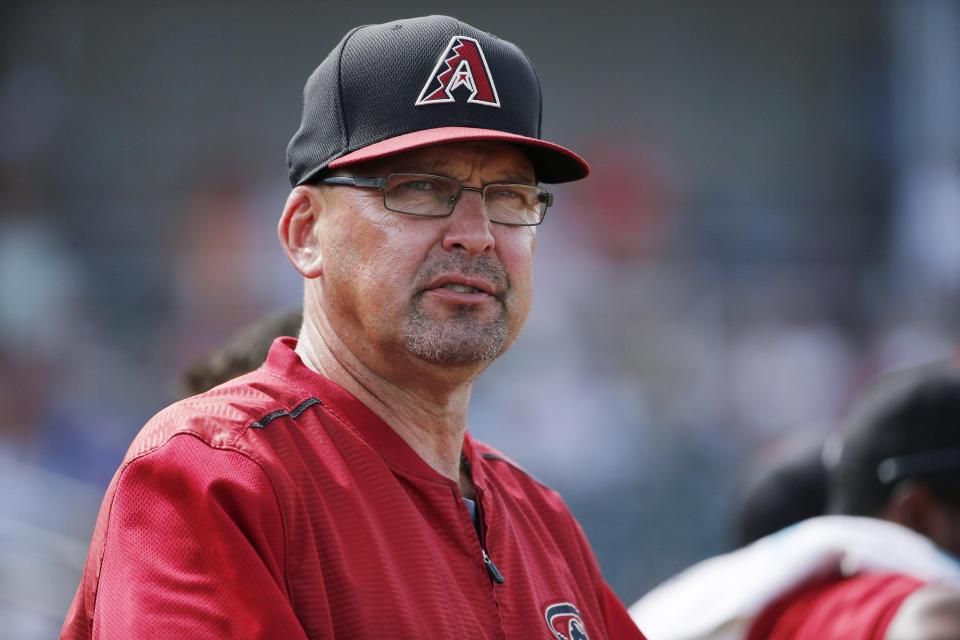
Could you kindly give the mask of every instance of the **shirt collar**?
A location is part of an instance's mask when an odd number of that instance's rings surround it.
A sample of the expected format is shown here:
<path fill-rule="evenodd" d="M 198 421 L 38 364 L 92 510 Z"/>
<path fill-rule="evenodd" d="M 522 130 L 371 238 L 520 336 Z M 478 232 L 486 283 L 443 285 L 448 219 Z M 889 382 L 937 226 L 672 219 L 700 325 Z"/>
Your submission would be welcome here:
<path fill-rule="evenodd" d="M 299 388 L 304 396 L 300 401 L 310 397 L 318 398 L 326 411 L 338 417 L 391 466 L 404 472 L 433 482 L 456 484 L 432 468 L 382 419 L 362 402 L 341 386 L 307 367 L 295 351 L 297 340 L 291 337 L 280 337 L 275 339 L 261 369 Z M 463 452 L 476 470 L 475 459 L 470 437 L 465 435 Z"/>

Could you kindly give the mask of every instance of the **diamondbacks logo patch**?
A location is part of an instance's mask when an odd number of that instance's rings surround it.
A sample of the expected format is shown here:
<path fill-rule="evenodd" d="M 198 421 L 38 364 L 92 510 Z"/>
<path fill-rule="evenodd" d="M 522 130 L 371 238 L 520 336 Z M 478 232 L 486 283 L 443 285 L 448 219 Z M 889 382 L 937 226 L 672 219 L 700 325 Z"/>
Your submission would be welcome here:
<path fill-rule="evenodd" d="M 577 608 L 571 603 L 563 602 L 550 605 L 545 609 L 545 618 L 548 627 L 557 640 L 589 640 L 581 615 Z"/>
<path fill-rule="evenodd" d="M 433 71 L 416 102 L 416 106 L 455 102 L 453 91 L 462 86 L 471 92 L 466 102 L 500 108 L 499 97 L 482 49 L 477 40 L 464 36 L 454 36 L 441 55 Z"/>

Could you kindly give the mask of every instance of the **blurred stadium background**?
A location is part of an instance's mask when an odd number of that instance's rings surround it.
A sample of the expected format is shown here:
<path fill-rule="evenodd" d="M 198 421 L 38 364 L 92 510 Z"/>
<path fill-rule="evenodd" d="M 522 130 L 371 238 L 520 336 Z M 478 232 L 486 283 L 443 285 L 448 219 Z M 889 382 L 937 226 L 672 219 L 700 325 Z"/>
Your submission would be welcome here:
<path fill-rule="evenodd" d="M 177 372 L 266 312 L 298 305 L 301 285 L 280 251 L 273 230 L 287 191 L 284 146 L 298 124 L 302 83 L 347 29 L 358 24 L 428 13 L 449 13 L 520 44 L 538 67 L 545 93 L 544 135 L 582 151 L 596 169 L 589 181 L 556 189 L 558 202 L 542 228 L 534 313 L 519 344 L 481 379 L 474 396 L 471 428 L 561 491 L 585 526 L 611 584 L 628 603 L 668 575 L 730 545 L 736 493 L 753 462 L 776 443 L 824 435 L 863 381 L 884 369 L 951 357 L 960 331 L 960 7 L 956 0 L 829 0 L 690 2 L 442 2 L 33 2 L 0 3 L 0 479 L 0 637 L 43 638 L 55 636 L 76 586 L 100 498 L 131 437 L 152 414 L 174 398 Z"/>

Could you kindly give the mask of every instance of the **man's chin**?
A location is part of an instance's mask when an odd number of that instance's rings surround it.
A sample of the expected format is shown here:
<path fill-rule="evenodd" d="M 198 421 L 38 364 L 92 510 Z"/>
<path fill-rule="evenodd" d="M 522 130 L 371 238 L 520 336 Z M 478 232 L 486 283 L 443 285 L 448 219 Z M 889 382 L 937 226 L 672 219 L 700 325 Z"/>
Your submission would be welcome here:
<path fill-rule="evenodd" d="M 414 326 L 406 333 L 405 342 L 408 351 L 418 357 L 430 363 L 453 366 L 457 366 L 484 363 L 493 360 L 503 352 L 506 341 L 506 327 L 502 319 L 486 323 L 449 321 L 441 323 L 431 323 L 431 327 Z"/>

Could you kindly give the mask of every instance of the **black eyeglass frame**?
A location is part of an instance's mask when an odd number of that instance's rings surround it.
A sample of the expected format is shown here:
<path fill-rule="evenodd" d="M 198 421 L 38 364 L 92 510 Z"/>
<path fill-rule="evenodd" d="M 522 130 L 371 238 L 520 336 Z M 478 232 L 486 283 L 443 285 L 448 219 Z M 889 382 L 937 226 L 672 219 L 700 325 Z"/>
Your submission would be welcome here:
<path fill-rule="evenodd" d="M 479 188 L 469 187 L 454 179 L 434 174 L 403 172 L 392 172 L 385 177 L 331 176 L 320 179 L 315 183 L 336 186 L 350 186 L 380 189 L 384 195 L 384 208 L 394 212 L 424 218 L 439 218 L 451 216 L 464 191 L 471 191 L 480 193 L 485 202 L 485 190 L 492 186 L 511 186 L 534 187 L 538 189 L 542 195 L 539 220 L 535 223 L 524 223 L 504 222 L 491 219 L 491 222 L 508 226 L 538 226 L 544 221 L 547 209 L 553 204 L 554 197 L 552 193 L 536 185 L 517 183 L 499 182 L 486 184 Z M 415 213 L 394 209 L 388 206 L 386 202 L 386 187 L 390 178 L 395 175 L 414 175 L 451 181 L 458 184 L 458 192 L 450 204 L 450 210 L 444 214 L 429 214 Z"/>

